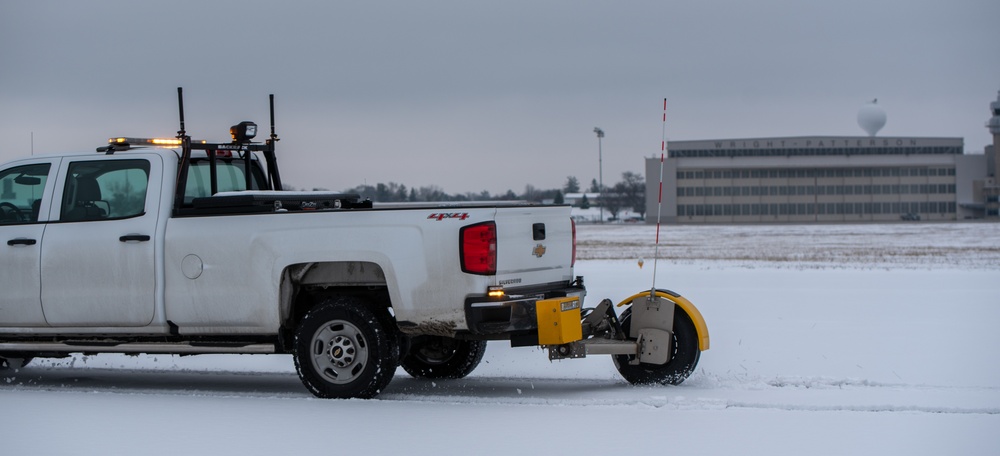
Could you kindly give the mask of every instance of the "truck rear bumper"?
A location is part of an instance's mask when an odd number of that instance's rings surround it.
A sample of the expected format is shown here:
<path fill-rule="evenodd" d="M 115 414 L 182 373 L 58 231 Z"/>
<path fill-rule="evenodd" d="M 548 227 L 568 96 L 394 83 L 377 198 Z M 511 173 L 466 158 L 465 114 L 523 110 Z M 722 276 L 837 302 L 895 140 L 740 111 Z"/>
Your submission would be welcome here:
<path fill-rule="evenodd" d="M 557 285 L 524 289 L 515 289 L 507 290 L 505 296 L 498 298 L 492 298 L 485 296 L 474 296 L 466 299 L 465 310 L 469 333 L 478 336 L 494 336 L 509 335 L 536 331 L 538 326 L 536 314 L 536 302 L 540 300 L 563 297 L 579 297 L 582 303 L 586 294 L 585 286 L 561 283 Z"/>

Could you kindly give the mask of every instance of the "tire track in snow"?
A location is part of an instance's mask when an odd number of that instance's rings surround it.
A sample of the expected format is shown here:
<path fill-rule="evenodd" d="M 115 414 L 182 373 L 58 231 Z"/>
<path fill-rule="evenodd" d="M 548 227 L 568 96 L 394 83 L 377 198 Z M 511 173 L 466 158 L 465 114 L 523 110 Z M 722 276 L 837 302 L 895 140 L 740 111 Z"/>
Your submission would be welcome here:
<path fill-rule="evenodd" d="M 982 415 L 1000 415 L 1000 408 L 964 408 L 906 405 L 804 405 L 785 404 L 740 402 L 732 401 L 726 404 L 726 408 L 766 409 L 771 410 L 805 412 L 859 412 L 882 413 L 888 412 L 895 413 L 917 412 L 939 414 Z"/>
<path fill-rule="evenodd" d="M 978 393 L 997 394 L 997 388 L 990 388 L 886 384 L 854 379 L 781 378 L 768 381 L 695 381 L 693 385 L 669 386 L 633 386 L 618 380 L 503 377 L 472 377 L 456 380 L 423 380 L 398 376 L 375 401 L 447 405 L 536 407 L 625 408 L 686 411 L 693 410 L 716 411 L 734 409 L 753 409 L 798 412 L 914 413 L 968 415 L 1000 415 L 1000 407 L 971 407 L 921 404 L 908 400 L 886 403 L 884 397 L 876 399 L 860 393 L 875 390 L 891 390 L 914 393 L 912 397 L 919 397 L 926 393 Z M 26 369 L 0 377 L 0 393 L 21 391 L 149 396 L 200 396 L 267 399 L 272 400 L 312 400 L 293 373 L 178 370 L 159 371 L 92 368 L 79 369 L 46 368 Z M 818 397 L 802 396 L 805 391 L 832 393 L 834 402 L 852 402 L 829 404 L 832 396 Z M 770 396 L 765 400 L 739 399 L 732 396 L 760 395 Z M 794 392 L 790 397 L 782 391 Z"/>

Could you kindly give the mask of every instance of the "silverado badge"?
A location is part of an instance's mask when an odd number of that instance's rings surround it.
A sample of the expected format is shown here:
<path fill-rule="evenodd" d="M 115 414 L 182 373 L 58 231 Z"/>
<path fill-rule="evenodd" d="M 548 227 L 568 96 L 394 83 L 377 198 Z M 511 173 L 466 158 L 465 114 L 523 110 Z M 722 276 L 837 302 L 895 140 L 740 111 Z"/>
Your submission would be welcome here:
<path fill-rule="evenodd" d="M 534 256 L 540 258 L 544 255 L 546 251 L 546 247 L 545 246 L 541 244 L 537 244 L 534 248 L 532 252 Z"/>

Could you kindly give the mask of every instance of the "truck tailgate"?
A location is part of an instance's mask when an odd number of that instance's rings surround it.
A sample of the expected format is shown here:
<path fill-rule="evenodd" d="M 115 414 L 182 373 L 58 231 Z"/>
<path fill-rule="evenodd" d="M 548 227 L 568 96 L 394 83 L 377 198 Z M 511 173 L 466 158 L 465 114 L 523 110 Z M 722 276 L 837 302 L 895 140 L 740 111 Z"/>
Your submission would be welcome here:
<path fill-rule="evenodd" d="M 496 215 L 497 237 L 497 284 L 509 288 L 530 287 L 538 285 L 572 281 L 573 231 L 569 206 L 531 206 L 529 207 L 499 207 Z"/>

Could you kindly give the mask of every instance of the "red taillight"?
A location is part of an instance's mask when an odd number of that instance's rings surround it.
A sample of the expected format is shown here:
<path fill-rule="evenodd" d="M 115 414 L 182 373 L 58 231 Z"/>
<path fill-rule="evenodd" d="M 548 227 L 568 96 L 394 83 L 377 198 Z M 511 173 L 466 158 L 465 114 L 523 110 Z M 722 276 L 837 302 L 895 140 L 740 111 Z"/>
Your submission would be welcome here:
<path fill-rule="evenodd" d="M 571 267 L 575 266 L 577 241 L 575 220 L 571 218 L 572 240 L 572 254 Z"/>
<path fill-rule="evenodd" d="M 463 272 L 481 275 L 496 275 L 497 260 L 497 243 L 496 224 L 491 221 L 463 227 L 460 231 L 460 247 L 461 267 Z"/>

